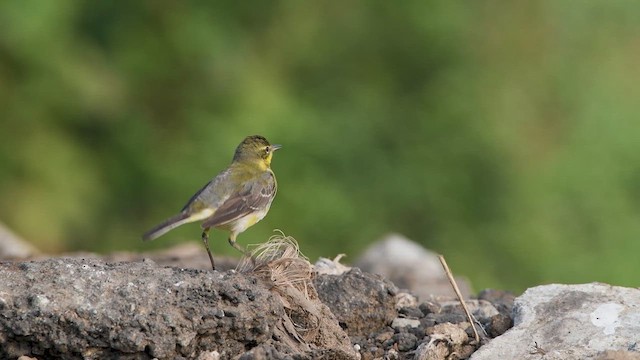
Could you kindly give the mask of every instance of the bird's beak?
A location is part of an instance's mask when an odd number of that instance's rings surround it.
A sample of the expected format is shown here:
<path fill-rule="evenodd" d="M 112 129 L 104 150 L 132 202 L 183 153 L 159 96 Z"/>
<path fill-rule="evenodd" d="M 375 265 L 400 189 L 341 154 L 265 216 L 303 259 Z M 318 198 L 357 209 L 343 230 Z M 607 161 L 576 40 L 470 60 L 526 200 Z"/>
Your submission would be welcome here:
<path fill-rule="evenodd" d="M 274 151 L 278 150 L 282 148 L 282 145 L 278 144 L 273 144 L 271 145 L 272 151 Z"/>

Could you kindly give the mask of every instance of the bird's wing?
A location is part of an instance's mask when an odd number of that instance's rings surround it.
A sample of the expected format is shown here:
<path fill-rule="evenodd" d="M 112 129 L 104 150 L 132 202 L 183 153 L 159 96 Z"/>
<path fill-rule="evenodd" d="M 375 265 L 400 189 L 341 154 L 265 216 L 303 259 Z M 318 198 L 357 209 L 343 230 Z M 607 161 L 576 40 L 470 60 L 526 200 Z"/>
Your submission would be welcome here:
<path fill-rule="evenodd" d="M 216 208 L 219 204 L 213 202 L 225 200 L 223 199 L 216 199 L 214 190 L 220 187 L 220 184 L 224 184 L 230 173 L 229 168 L 220 173 L 206 184 L 190 198 L 183 208 L 181 212 L 189 212 L 187 213 L 197 212 L 205 208 Z"/>
<path fill-rule="evenodd" d="M 226 224 L 241 218 L 257 210 L 262 209 L 270 204 L 277 190 L 275 178 L 271 172 L 267 172 L 257 179 L 247 182 L 241 191 L 231 195 L 226 201 L 219 206 L 213 215 L 205 220 L 202 225 L 203 228 L 211 227 L 215 227 Z"/>

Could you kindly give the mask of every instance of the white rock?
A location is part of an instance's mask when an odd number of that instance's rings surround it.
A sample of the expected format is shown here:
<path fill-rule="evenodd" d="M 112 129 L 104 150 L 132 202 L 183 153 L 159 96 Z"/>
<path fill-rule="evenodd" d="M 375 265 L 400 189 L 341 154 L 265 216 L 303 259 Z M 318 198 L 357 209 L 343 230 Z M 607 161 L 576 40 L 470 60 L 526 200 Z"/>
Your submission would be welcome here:
<path fill-rule="evenodd" d="M 392 323 L 391 327 L 395 329 L 399 329 L 401 328 L 408 327 L 415 328 L 420 326 L 420 320 L 415 319 L 403 318 L 395 318 Z"/>
<path fill-rule="evenodd" d="M 320 257 L 314 265 L 314 270 L 319 274 L 336 275 L 340 275 L 350 270 L 352 268 L 347 266 L 340 263 L 340 261 L 346 254 L 338 254 L 333 260 L 328 258 Z"/>
<path fill-rule="evenodd" d="M 619 287 L 596 283 L 577 285 L 548 285 L 531 288 L 515 300 L 514 309 L 514 327 L 502 335 L 496 338 L 473 354 L 470 360 L 499 359 L 582 359 L 605 358 L 602 354 L 618 351 L 635 353 L 640 358 L 638 346 L 640 330 L 640 289 Z"/>

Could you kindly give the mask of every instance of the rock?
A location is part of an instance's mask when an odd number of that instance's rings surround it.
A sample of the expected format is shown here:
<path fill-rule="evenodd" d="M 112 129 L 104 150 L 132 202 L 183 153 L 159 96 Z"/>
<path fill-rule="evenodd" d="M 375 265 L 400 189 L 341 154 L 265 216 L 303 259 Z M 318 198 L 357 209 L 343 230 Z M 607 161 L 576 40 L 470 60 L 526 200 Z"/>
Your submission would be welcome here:
<path fill-rule="evenodd" d="M 447 343 L 458 344 L 462 345 L 468 341 L 468 336 L 465 330 L 469 325 L 468 323 L 453 324 L 449 323 L 442 323 L 444 324 L 439 324 L 430 329 L 427 333 L 428 333 L 433 341 L 446 341 Z"/>
<path fill-rule="evenodd" d="M 456 296 L 452 289 L 436 254 L 426 249 L 420 245 L 398 234 L 391 234 L 370 246 L 357 260 L 355 265 L 364 271 L 379 274 L 388 279 L 400 288 L 409 290 L 423 300 L 441 297 L 453 298 Z M 464 297 L 468 297 L 472 291 L 466 279 L 455 277 L 458 285 Z"/>
<path fill-rule="evenodd" d="M 481 300 L 474 300 L 476 299 L 464 301 L 469 311 L 475 316 L 478 321 L 482 322 L 487 320 L 499 313 L 495 307 L 489 301 Z M 463 309 L 459 301 L 448 301 L 440 303 L 441 311 L 453 313 L 458 313 L 461 315 L 465 314 Z"/>
<path fill-rule="evenodd" d="M 37 262 L 22 263 L 8 262 L 0 264 L 0 359 L 27 356 L 38 358 L 84 359 L 143 359 L 160 358 L 227 359 L 232 357 L 281 359 L 288 358 L 311 359 L 325 356 L 335 359 L 357 359 L 348 338 L 328 309 L 318 301 L 313 314 L 296 311 L 295 304 L 285 302 L 273 289 L 274 285 L 254 275 L 234 272 L 219 272 L 160 267 L 153 261 L 130 263 L 108 263 L 95 259 L 58 258 Z M 312 330 L 298 337 L 292 335 L 297 324 L 317 324 Z M 282 320 L 295 318 L 295 324 Z"/>
<path fill-rule="evenodd" d="M 314 271 L 319 274 L 334 275 L 340 275 L 350 270 L 352 268 L 347 266 L 340 263 L 340 261 L 346 254 L 340 254 L 333 259 L 329 259 L 322 257 L 319 258 L 314 265 Z"/>
<path fill-rule="evenodd" d="M 513 306 L 515 297 L 512 293 L 500 290 L 484 289 L 478 295 L 478 301 L 489 301 L 499 313 L 491 316 L 489 319 L 481 320 L 480 321 L 483 325 L 488 335 L 492 338 L 499 336 L 513 326 L 512 316 L 513 310 Z"/>
<path fill-rule="evenodd" d="M 416 297 L 411 294 L 403 292 L 396 294 L 396 303 L 395 307 L 399 310 L 405 308 L 414 308 L 418 306 L 419 305 L 418 300 Z"/>
<path fill-rule="evenodd" d="M 423 317 L 424 315 L 420 310 L 419 308 L 415 307 L 403 307 L 398 310 L 399 315 L 405 318 L 414 319 L 418 319 Z"/>
<path fill-rule="evenodd" d="M 397 289 L 393 284 L 376 275 L 364 273 L 359 269 L 354 268 L 340 276 L 318 274 L 314 281 L 320 300 L 329 307 L 338 320 L 341 327 L 351 336 L 365 336 L 377 332 L 391 324 L 397 314 L 395 309 Z"/>
<path fill-rule="evenodd" d="M 478 331 L 487 335 L 492 338 L 500 335 L 512 327 L 512 322 L 511 317 L 499 312 L 496 308 L 493 303 L 485 300 L 477 300 L 473 299 L 465 302 L 470 312 L 482 327 Z M 457 316 L 459 320 L 466 317 L 462 307 L 458 301 L 447 301 L 440 303 L 441 308 L 440 310 L 443 315 L 438 314 L 434 317 L 439 324 L 450 320 L 452 316 Z M 513 307 L 511 305 L 507 305 L 505 301 L 501 305 Z"/>
<path fill-rule="evenodd" d="M 419 305 L 419 308 L 423 314 L 427 315 L 428 314 L 436 314 L 440 312 L 442 310 L 440 304 L 434 301 L 425 301 Z"/>
<path fill-rule="evenodd" d="M 503 314 L 499 313 L 499 314 L 492 316 L 489 322 L 485 327 L 485 329 L 490 337 L 494 338 L 501 335 L 513 326 L 513 322 L 511 318 Z"/>
<path fill-rule="evenodd" d="M 515 297 L 512 293 L 506 291 L 500 290 L 489 289 L 485 289 L 480 292 L 477 297 L 480 300 L 484 300 L 488 301 L 502 314 L 507 316 L 511 316 L 513 310 L 513 306 Z"/>
<path fill-rule="evenodd" d="M 416 348 L 418 339 L 414 334 L 401 332 L 401 333 L 394 334 L 393 338 L 394 344 L 398 351 L 407 352 L 412 350 Z"/>
<path fill-rule="evenodd" d="M 200 353 L 196 360 L 219 360 L 220 358 L 220 354 L 216 351 L 204 351 Z"/>
<path fill-rule="evenodd" d="M 466 329 L 471 325 L 468 323 L 453 324 L 449 323 L 442 323 L 434 326 L 427 331 L 430 340 L 419 345 L 415 352 L 414 359 L 418 360 L 463 359 L 468 358 L 471 353 L 475 350 L 474 346 L 470 345 Z"/>
<path fill-rule="evenodd" d="M 0 259 L 23 259 L 36 255 L 40 252 L 29 243 L 22 239 L 12 232 L 4 225 L 0 222 Z"/>
<path fill-rule="evenodd" d="M 416 319 L 401 318 L 397 318 L 395 319 L 394 319 L 391 325 L 392 328 L 397 330 L 398 329 L 402 328 L 407 327 L 415 328 L 420 326 L 420 321 Z"/>
<path fill-rule="evenodd" d="M 615 359 L 640 358 L 640 349 L 638 345 L 638 335 L 640 331 L 640 289 L 626 288 L 597 283 L 578 285 L 548 285 L 531 288 L 515 300 L 514 309 L 514 327 L 481 348 L 471 356 L 471 360 L 496 359 Z"/>

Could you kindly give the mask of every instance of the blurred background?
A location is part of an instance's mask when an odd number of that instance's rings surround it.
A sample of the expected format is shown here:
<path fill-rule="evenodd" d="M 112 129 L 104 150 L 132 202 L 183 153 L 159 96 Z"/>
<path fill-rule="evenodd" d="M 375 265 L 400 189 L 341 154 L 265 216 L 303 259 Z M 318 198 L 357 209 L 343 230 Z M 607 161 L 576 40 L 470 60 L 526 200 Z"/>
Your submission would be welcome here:
<path fill-rule="evenodd" d="M 639 287 L 640 221 L 640 4 L 634 1 L 530 1 L 411 1 L 243 2 L 165 1 L 101 2 L 64 0 L 56 1 L 6 1 L 0 3 L 0 221 L 44 251 L 142 251 L 200 239 L 199 225 L 186 225 L 149 244 L 139 240 L 145 230 L 180 210 L 189 197 L 230 162 L 235 147 L 246 135 L 261 134 L 284 146 L 272 163 L 281 188 L 267 218 L 238 238 L 244 245 L 265 241 L 276 227 L 295 238 L 310 259 L 344 253 L 353 261 L 368 245 L 388 232 L 398 232 L 446 256 L 455 273 L 468 276 L 476 289 L 494 287 L 518 291 L 540 283 L 597 281 Z M 237 255 L 218 230 L 212 234 L 214 253 Z"/>

